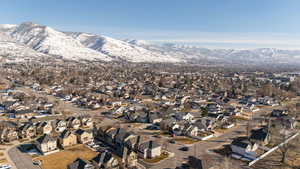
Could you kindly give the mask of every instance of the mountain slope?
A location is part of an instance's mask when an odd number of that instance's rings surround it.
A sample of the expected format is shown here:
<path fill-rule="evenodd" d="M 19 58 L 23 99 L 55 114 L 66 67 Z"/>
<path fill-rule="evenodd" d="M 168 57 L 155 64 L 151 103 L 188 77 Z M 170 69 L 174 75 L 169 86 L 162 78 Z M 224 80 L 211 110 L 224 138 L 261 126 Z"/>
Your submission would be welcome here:
<path fill-rule="evenodd" d="M 42 53 L 40 53 L 23 44 L 21 44 L 17 42 L 7 35 L 3 33 L 0 32 L 0 62 L 20 62 L 32 60 L 40 60 L 48 57 L 50 57 Z"/>
<path fill-rule="evenodd" d="M 269 48 L 247 49 L 209 49 L 195 46 L 187 45 L 181 45 L 168 43 L 159 45 L 155 45 L 136 40 L 126 40 L 126 42 L 139 46 L 152 51 L 161 52 L 161 53 L 185 60 L 188 62 L 196 63 L 211 62 L 216 62 L 228 64 L 235 63 L 239 64 L 240 63 L 246 64 L 249 63 L 257 64 L 272 63 L 300 63 L 300 50 L 285 50 Z"/>
<path fill-rule="evenodd" d="M 9 34 L 19 42 L 23 43 L 29 46 L 35 50 L 43 53 L 57 56 L 65 59 L 80 60 L 95 60 L 110 61 L 113 59 L 106 55 L 90 49 L 83 46 L 80 42 L 76 40 L 71 37 L 67 36 L 63 33 L 55 30 L 49 27 L 36 24 L 30 22 L 26 22 L 16 27 L 14 31 Z"/>
<path fill-rule="evenodd" d="M 9 24 L 4 24 L 0 25 L 0 32 L 1 32 L 5 33 L 9 35 L 11 33 L 16 29 L 17 25 Z"/>
<path fill-rule="evenodd" d="M 104 36 L 86 33 L 72 32 L 61 32 L 46 26 L 35 24 L 30 22 L 26 22 L 19 25 L 12 25 L 8 24 L 0 25 L 0 55 L 2 59 L 19 61 L 31 59 L 32 60 L 40 58 L 60 58 L 73 60 L 112 61 L 147 62 L 195 63 L 206 64 L 212 64 L 216 63 L 225 64 L 276 64 L 285 63 L 300 64 L 300 50 L 285 50 L 266 48 L 244 50 L 228 49 L 209 49 L 195 46 L 174 44 L 169 43 L 163 44 L 152 44 L 146 41 L 140 40 L 119 40 Z"/>
<path fill-rule="evenodd" d="M 127 42 L 115 39 L 109 37 L 91 34 L 85 33 L 73 32 L 75 33 L 69 32 L 66 33 L 66 34 L 78 40 L 85 46 L 103 53 L 115 58 L 132 62 L 182 62 L 182 60 L 172 57 L 168 55 L 165 55 L 155 51 L 151 51 L 139 46 L 127 43 Z"/>

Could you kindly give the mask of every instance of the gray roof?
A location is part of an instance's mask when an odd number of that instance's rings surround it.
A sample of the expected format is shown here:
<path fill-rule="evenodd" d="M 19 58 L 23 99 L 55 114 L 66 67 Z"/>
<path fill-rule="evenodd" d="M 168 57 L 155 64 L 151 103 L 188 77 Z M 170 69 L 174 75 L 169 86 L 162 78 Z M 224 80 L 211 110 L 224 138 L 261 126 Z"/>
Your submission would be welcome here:
<path fill-rule="evenodd" d="M 47 136 L 46 134 L 42 136 L 36 140 L 37 142 L 41 144 L 51 142 L 57 141 L 57 139 L 48 135 Z"/>
<path fill-rule="evenodd" d="M 259 129 L 250 131 L 252 132 L 250 138 L 250 139 L 262 141 L 266 139 L 268 137 L 268 133 L 267 128 L 261 128 Z"/>
<path fill-rule="evenodd" d="M 93 132 L 90 130 L 85 130 L 79 129 L 75 131 L 75 134 L 80 135 L 81 135 L 86 132 L 89 133 Z"/>
<path fill-rule="evenodd" d="M 102 164 L 102 165 L 110 161 L 113 157 L 112 153 L 108 151 L 103 152 L 98 154 L 96 154 L 98 155 L 91 160 L 98 164 Z"/>
<path fill-rule="evenodd" d="M 61 139 L 66 138 L 68 137 L 68 136 L 72 134 L 69 130 L 65 130 L 60 134 L 59 138 L 63 138 Z"/>
<path fill-rule="evenodd" d="M 93 169 L 96 168 L 92 165 L 91 164 L 91 163 L 80 158 L 77 159 L 72 163 L 68 165 L 68 169 Z"/>
<path fill-rule="evenodd" d="M 247 148 L 248 145 L 252 145 L 250 141 L 246 139 L 242 140 L 238 139 L 234 139 L 236 140 L 233 140 L 231 144 L 242 148 Z"/>

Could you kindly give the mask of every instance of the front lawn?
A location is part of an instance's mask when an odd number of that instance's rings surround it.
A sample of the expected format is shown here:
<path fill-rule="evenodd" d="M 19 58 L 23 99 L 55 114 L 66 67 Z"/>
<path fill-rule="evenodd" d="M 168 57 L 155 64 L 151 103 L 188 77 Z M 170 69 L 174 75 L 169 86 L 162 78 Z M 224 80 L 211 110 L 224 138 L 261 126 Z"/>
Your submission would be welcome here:
<path fill-rule="evenodd" d="M 174 138 L 175 141 L 182 144 L 193 144 L 197 142 L 198 140 L 193 139 L 191 138 L 185 137 L 182 137 L 178 138 Z"/>
<path fill-rule="evenodd" d="M 161 161 L 169 157 L 169 153 L 167 152 L 163 152 L 161 155 L 161 156 L 150 159 L 144 159 L 142 160 L 148 163 L 156 163 Z"/>
<path fill-rule="evenodd" d="M 94 157 L 95 157 L 97 153 L 95 152 L 94 152 L 85 146 L 83 145 L 77 145 L 75 146 L 74 146 L 67 148 L 63 151 L 51 154 L 45 156 L 41 156 L 33 159 L 36 160 L 40 160 L 42 163 L 42 168 L 45 169 L 67 169 L 67 165 L 71 163 L 77 159 L 78 158 L 80 158 L 86 160 L 90 160 Z"/>

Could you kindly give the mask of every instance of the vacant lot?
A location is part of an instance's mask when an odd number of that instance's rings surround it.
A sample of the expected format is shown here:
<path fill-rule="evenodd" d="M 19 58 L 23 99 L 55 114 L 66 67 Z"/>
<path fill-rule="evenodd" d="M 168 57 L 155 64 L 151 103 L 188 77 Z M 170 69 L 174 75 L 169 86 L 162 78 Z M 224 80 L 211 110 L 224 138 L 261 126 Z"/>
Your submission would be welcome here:
<path fill-rule="evenodd" d="M 287 155 L 286 162 L 285 164 L 281 163 L 282 154 L 280 149 L 272 153 L 254 165 L 254 169 L 298 169 L 300 168 L 300 138 L 299 136 L 293 140 L 289 143 L 288 142 L 289 148 Z"/>
<path fill-rule="evenodd" d="M 42 162 L 42 168 L 45 169 L 67 169 L 67 165 L 71 163 L 77 159 L 78 158 L 84 159 L 85 160 L 89 160 L 96 156 L 97 153 L 92 151 L 83 145 L 77 145 L 66 149 L 66 150 L 48 155 L 42 157 L 38 157 L 33 160 L 41 160 Z"/>

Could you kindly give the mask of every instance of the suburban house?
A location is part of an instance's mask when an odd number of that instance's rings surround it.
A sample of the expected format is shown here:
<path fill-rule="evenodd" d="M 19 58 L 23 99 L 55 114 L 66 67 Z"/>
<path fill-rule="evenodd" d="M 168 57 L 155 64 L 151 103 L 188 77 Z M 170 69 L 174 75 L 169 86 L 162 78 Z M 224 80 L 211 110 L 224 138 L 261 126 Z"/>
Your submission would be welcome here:
<path fill-rule="evenodd" d="M 191 113 L 187 113 L 179 112 L 180 113 L 176 113 L 174 116 L 175 119 L 179 121 L 182 121 L 183 120 L 191 122 L 194 118 L 194 117 Z"/>
<path fill-rule="evenodd" d="M 234 155 L 240 156 L 240 157 L 252 160 L 256 158 L 256 154 L 255 151 L 257 150 L 258 146 L 258 144 L 257 143 L 253 143 L 251 142 L 247 139 L 237 139 L 233 140 L 230 146 L 233 154 Z"/>
<path fill-rule="evenodd" d="M 57 139 L 53 137 L 52 137 L 49 135 L 46 134 L 42 136 L 35 141 L 36 148 L 42 153 L 44 154 L 57 150 L 58 146 L 57 148 Z"/>
<path fill-rule="evenodd" d="M 67 166 L 67 169 L 96 169 L 96 167 L 92 165 L 92 163 L 88 161 L 78 158 L 79 159 L 77 159 L 72 163 Z"/>
<path fill-rule="evenodd" d="M 275 109 L 271 112 L 271 116 L 274 117 L 280 117 L 288 115 L 288 114 L 287 110 Z"/>
<path fill-rule="evenodd" d="M 100 138 L 108 144 L 114 147 L 116 147 L 115 148 L 119 154 L 122 154 L 124 150 L 125 147 L 129 145 L 125 144 L 131 139 L 136 137 L 137 136 L 130 132 L 128 132 L 122 128 L 107 128 L 102 138 Z"/>
<path fill-rule="evenodd" d="M 78 129 L 81 125 L 81 123 L 80 119 L 79 119 L 75 117 L 70 117 L 66 119 L 67 125 L 69 128 Z"/>
<path fill-rule="evenodd" d="M 119 167 L 119 163 L 117 158 L 115 157 L 114 156 L 111 152 L 105 151 L 103 152 L 102 152 L 98 154 L 97 155 L 97 156 L 92 159 L 92 163 L 96 168 L 97 169 L 104 169 L 108 168 L 113 169 L 118 169 Z"/>
<path fill-rule="evenodd" d="M 216 125 L 216 120 L 213 118 L 208 117 L 204 117 L 198 120 L 194 123 L 193 124 L 198 127 L 199 130 L 202 131 L 210 131 L 212 130 L 216 127 L 217 123 Z"/>
<path fill-rule="evenodd" d="M 183 129 L 183 135 L 192 137 L 197 136 L 198 136 L 199 128 L 196 126 L 192 124 L 186 124 Z"/>
<path fill-rule="evenodd" d="M 175 125 L 173 124 L 176 124 L 176 118 L 175 120 L 172 116 L 171 118 L 165 119 L 160 122 L 160 128 L 163 130 L 170 130 L 171 127 Z"/>
<path fill-rule="evenodd" d="M 39 135 L 45 134 L 49 134 L 51 133 L 53 128 L 52 127 L 51 123 L 49 122 L 40 122 L 35 125 L 37 130 L 37 134 L 41 134 Z"/>
<path fill-rule="evenodd" d="M 62 147 L 72 146 L 73 145 L 77 144 L 77 137 L 74 133 L 67 130 L 66 130 L 62 132 L 58 138 L 59 145 Z"/>
<path fill-rule="evenodd" d="M 265 127 L 262 128 L 254 130 L 251 131 L 251 135 L 249 139 L 252 142 L 254 142 L 260 145 L 265 145 L 269 143 L 270 139 L 270 134 L 268 133 L 268 129 Z"/>
<path fill-rule="evenodd" d="M 94 141 L 93 140 L 93 132 L 90 130 L 85 130 L 79 129 L 75 131 L 75 135 L 77 136 L 77 142 L 83 144 L 90 142 Z"/>
<path fill-rule="evenodd" d="M 91 117 L 86 116 L 82 116 L 84 117 L 81 117 L 81 126 L 83 127 L 87 127 L 91 128 L 93 126 L 93 122 Z"/>
<path fill-rule="evenodd" d="M 24 124 L 20 127 L 18 131 L 19 131 L 19 137 L 22 138 L 34 138 L 36 135 L 36 126 L 35 126 L 31 123 L 26 123 Z"/>
<path fill-rule="evenodd" d="M 4 121 L 0 122 L 0 142 L 10 142 L 18 139 L 17 124 L 13 122 L 7 121 Z"/>
<path fill-rule="evenodd" d="M 159 113 L 150 113 L 148 119 L 149 117 L 149 122 L 153 124 L 159 124 L 162 120 L 161 116 L 160 118 L 158 114 Z"/>
<path fill-rule="evenodd" d="M 282 131 L 287 130 L 291 131 L 297 127 L 298 122 L 294 117 L 288 116 L 282 116 L 284 117 L 280 117 L 273 119 L 272 120 L 272 126 L 276 127 L 278 130 Z"/>
<path fill-rule="evenodd" d="M 162 147 L 158 144 L 155 142 L 151 140 L 146 142 L 145 142 L 139 145 L 138 150 L 138 156 L 139 156 L 146 159 L 148 158 L 152 158 L 159 157 L 161 154 L 161 149 Z"/>
<path fill-rule="evenodd" d="M 63 130 L 67 129 L 67 122 L 63 120 L 58 120 L 60 119 L 53 121 L 53 127 L 55 131 L 59 133 L 65 131 Z"/>

